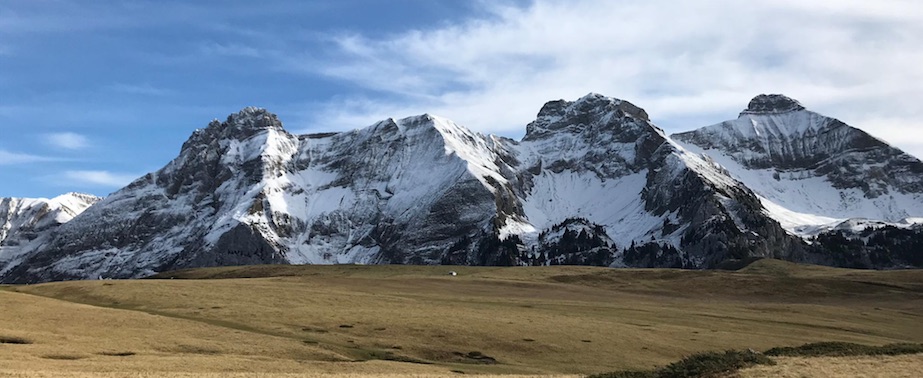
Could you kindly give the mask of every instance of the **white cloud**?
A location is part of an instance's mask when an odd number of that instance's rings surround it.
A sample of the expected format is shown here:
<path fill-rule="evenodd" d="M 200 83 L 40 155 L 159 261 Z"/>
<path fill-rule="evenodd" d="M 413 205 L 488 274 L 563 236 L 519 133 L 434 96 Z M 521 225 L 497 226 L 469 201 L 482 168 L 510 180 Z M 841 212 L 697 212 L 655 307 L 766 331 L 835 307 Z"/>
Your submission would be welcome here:
<path fill-rule="evenodd" d="M 758 1 L 712 0 L 689 2 L 662 0 L 629 3 L 604 0 L 560 1 L 536 1 L 523 8 L 491 5 L 489 18 L 464 20 L 432 30 L 415 30 L 396 35 L 341 34 L 333 37 L 336 54 L 323 64 L 314 59 L 303 63 L 302 70 L 344 80 L 371 91 L 375 96 L 339 98 L 314 111 L 316 128 L 356 128 L 383 118 L 428 112 L 443 115 L 476 130 L 511 135 L 521 134 L 546 100 L 575 99 L 592 91 L 623 98 L 645 108 L 657 123 L 672 133 L 734 118 L 754 94 L 782 92 L 803 102 L 808 108 L 841 119 L 877 135 L 877 124 L 862 124 L 886 117 L 899 138 L 891 140 L 900 146 L 920 145 L 923 137 L 913 131 L 923 117 L 923 108 L 917 104 L 923 93 L 923 8 L 916 0 L 856 1 Z"/>
<path fill-rule="evenodd" d="M 41 162 L 57 161 L 57 158 L 35 155 L 8 151 L 0 149 L 0 166 L 5 165 L 11 165 L 32 163 Z"/>
<path fill-rule="evenodd" d="M 87 186 L 112 187 L 119 188 L 127 185 L 140 176 L 139 175 L 115 173 L 102 170 L 74 170 L 64 172 L 63 177 L 70 181 L 65 184 L 77 184 Z"/>
<path fill-rule="evenodd" d="M 47 143 L 52 146 L 70 150 L 78 150 L 83 149 L 89 146 L 89 140 L 83 135 L 71 132 L 61 132 L 59 133 L 51 133 L 45 135 Z"/>

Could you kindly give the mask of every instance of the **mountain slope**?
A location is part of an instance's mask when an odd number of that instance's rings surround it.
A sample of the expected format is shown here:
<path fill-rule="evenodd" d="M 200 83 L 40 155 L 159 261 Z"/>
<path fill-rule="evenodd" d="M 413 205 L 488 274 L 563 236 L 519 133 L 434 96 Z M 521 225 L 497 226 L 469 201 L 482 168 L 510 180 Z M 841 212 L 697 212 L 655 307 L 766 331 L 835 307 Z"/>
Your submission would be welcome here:
<path fill-rule="evenodd" d="M 92 277 L 134 277 L 164 270 L 191 267 L 267 263 L 439 263 L 445 251 L 463 239 L 481 240 L 495 213 L 495 194 L 487 183 L 502 181 L 489 157 L 490 141 L 443 119 L 427 116 L 385 121 L 364 129 L 338 134 L 294 136 L 283 130 L 276 116 L 261 109 L 249 108 L 195 132 L 183 147 L 179 157 L 160 170 L 142 177 L 98 204 L 59 230 L 53 239 L 36 249 L 31 259 L 7 276 L 17 281 L 40 281 Z"/>
<path fill-rule="evenodd" d="M 0 198 L 0 274 L 4 273 L 9 265 L 18 260 L 24 248 L 28 250 L 28 245 L 46 235 L 59 226 L 69 221 L 92 205 L 101 199 L 91 195 L 76 193 L 69 193 L 51 199 L 7 198 Z"/>
<path fill-rule="evenodd" d="M 591 225 L 601 226 L 607 233 L 597 236 L 610 238 L 621 252 L 613 258 L 616 265 L 656 267 L 710 267 L 725 259 L 745 255 L 788 257 L 793 241 L 773 222 L 759 214 L 757 201 L 750 191 L 725 174 L 722 169 L 704 157 L 689 153 L 666 137 L 662 131 L 652 124 L 643 110 L 625 101 L 592 94 L 575 102 L 557 101 L 546 104 L 518 147 L 523 156 L 520 176 L 524 213 L 534 229 L 545 230 L 575 217 L 586 218 Z M 785 245 L 784 249 L 777 251 L 772 245 Z"/>
<path fill-rule="evenodd" d="M 782 95 L 761 95 L 754 98 L 737 119 L 672 136 L 690 150 L 705 153 L 726 168 L 732 177 L 741 181 L 758 196 L 766 214 L 781 223 L 788 232 L 805 238 L 811 243 L 803 261 L 821 264 L 858 268 L 923 267 L 923 223 L 923 162 L 862 131 L 837 120 L 807 110 L 798 102 Z"/>
<path fill-rule="evenodd" d="M 893 232 L 893 220 L 917 213 L 920 162 L 855 129 L 805 110 L 796 101 L 780 96 L 758 96 L 739 119 L 671 138 L 650 122 L 646 111 L 626 101 L 591 93 L 575 101 L 551 101 L 544 105 L 521 141 L 475 133 L 446 119 L 428 115 L 386 120 L 351 132 L 299 135 L 288 134 L 275 114 L 251 107 L 195 131 L 172 162 L 125 187 L 18 252 L 22 257 L 0 279 L 7 283 L 105 277 L 136 277 L 179 268 L 250 264 L 411 264 L 530 265 L 570 264 L 645 267 L 712 268 L 731 258 L 766 257 L 843 266 L 882 267 L 917 265 L 912 249 L 922 231 L 908 225 Z M 878 214 L 889 223 L 857 222 L 849 230 L 869 229 L 865 236 L 822 234 L 805 242 L 806 228 L 822 229 L 828 220 Z M 808 206 L 834 204 L 820 213 Z M 841 202 L 823 202 L 830 192 Z"/>
<path fill-rule="evenodd" d="M 835 227 L 850 218 L 863 218 L 893 223 L 911 224 L 914 217 L 923 217 L 923 162 L 914 157 L 838 120 L 809 111 L 796 101 L 781 95 L 760 95 L 753 99 L 738 119 L 671 136 L 689 150 L 706 153 L 728 170 L 733 177 L 741 181 L 759 196 L 768 214 L 780 222 L 791 232 L 802 235 L 811 235 Z"/>

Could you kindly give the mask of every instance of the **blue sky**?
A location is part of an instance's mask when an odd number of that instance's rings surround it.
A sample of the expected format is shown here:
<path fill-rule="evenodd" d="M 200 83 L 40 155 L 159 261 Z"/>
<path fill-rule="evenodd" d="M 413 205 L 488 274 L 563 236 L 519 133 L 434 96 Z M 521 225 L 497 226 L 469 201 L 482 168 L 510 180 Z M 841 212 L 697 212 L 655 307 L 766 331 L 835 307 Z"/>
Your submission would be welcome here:
<path fill-rule="evenodd" d="M 702 0 L 697 2 L 585 0 L 563 1 L 262 1 L 84 1 L 0 0 L 0 196 L 51 197 L 71 190 L 106 195 L 147 172 L 159 169 L 175 156 L 192 131 L 249 105 L 265 107 L 279 115 L 288 130 L 296 133 L 356 129 L 388 117 L 401 117 L 427 112 L 444 116 L 478 131 L 519 138 L 545 100 L 577 98 L 591 91 L 626 99 L 646 109 L 656 123 L 669 132 L 684 131 L 736 117 L 752 96 L 761 93 L 786 93 L 811 109 L 838 118 L 923 157 L 923 16 L 923 6 L 916 1 L 790 0 L 762 1 Z"/>

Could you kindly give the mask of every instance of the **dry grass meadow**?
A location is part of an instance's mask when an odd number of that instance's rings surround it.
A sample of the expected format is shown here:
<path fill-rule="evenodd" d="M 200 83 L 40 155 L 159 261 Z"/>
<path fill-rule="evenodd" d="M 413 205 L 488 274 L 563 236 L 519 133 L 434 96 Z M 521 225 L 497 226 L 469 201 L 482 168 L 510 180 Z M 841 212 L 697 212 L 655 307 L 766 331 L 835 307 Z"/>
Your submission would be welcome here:
<path fill-rule="evenodd" d="M 778 364 L 774 366 L 760 366 L 743 370 L 739 374 L 741 378 L 791 378 L 814 377 L 899 378 L 916 378 L 921 376 L 921 368 L 923 368 L 923 355 L 861 357 L 834 357 L 812 358 L 787 357 L 774 359 Z"/>
<path fill-rule="evenodd" d="M 862 271 L 804 266 L 765 259 L 739 271 L 620 270 L 586 267 L 514 268 L 389 266 L 264 266 L 209 269 L 171 273 L 163 279 L 65 282 L 0 288 L 0 377 L 240 377 L 387 376 L 450 377 L 462 374 L 577 375 L 627 369 L 652 369 L 697 352 L 749 348 L 757 350 L 822 341 L 843 341 L 876 345 L 899 342 L 923 343 L 923 271 Z M 828 359 L 778 358 L 779 365 L 751 368 L 740 373 L 747 377 L 790 376 L 853 376 L 846 360 L 863 367 L 872 363 L 917 372 L 923 370 L 920 354 L 913 356 Z"/>

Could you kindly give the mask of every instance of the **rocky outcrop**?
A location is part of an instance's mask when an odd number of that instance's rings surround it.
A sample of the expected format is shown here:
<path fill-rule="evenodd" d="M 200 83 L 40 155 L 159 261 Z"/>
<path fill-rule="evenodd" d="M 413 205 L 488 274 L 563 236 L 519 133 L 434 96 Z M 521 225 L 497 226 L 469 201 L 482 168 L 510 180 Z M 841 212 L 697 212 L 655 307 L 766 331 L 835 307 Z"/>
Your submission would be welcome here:
<path fill-rule="evenodd" d="M 781 94 L 760 94 L 752 99 L 749 103 L 747 108 L 741 113 L 746 114 L 762 114 L 783 113 L 806 110 L 804 106 L 796 100 Z"/>

